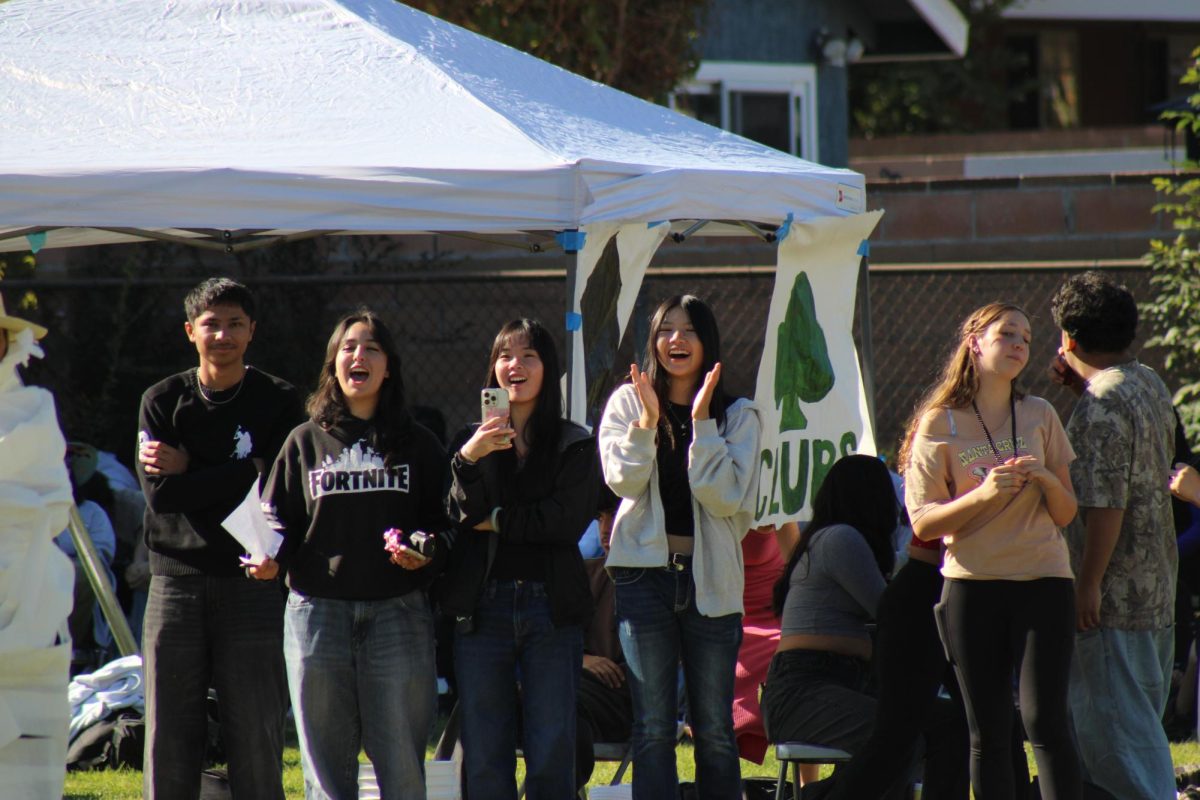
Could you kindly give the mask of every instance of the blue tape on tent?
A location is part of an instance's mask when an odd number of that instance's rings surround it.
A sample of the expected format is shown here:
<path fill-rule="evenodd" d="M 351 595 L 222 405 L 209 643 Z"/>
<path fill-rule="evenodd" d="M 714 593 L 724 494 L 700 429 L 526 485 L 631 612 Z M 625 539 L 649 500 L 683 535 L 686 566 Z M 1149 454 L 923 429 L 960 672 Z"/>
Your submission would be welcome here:
<path fill-rule="evenodd" d="M 566 312 L 566 330 L 570 332 L 581 330 L 582 325 L 582 315 L 576 312 Z"/>
<path fill-rule="evenodd" d="M 865 258 L 870 258 L 870 244 L 868 240 L 862 240 L 858 249 L 857 254 Z"/>
<path fill-rule="evenodd" d="M 647 227 L 648 229 L 656 227 L 668 222 L 665 220 L 656 221 L 648 222 Z"/>
<path fill-rule="evenodd" d="M 555 239 L 562 249 L 567 253 L 576 253 L 583 249 L 587 234 L 583 231 L 563 231 L 556 234 Z"/>
<path fill-rule="evenodd" d="M 44 246 L 46 242 L 47 235 L 45 231 L 27 234 L 26 238 L 33 254 L 37 254 Z"/>
<path fill-rule="evenodd" d="M 782 242 L 790 232 L 790 228 L 794 218 L 793 213 L 789 212 L 786 217 L 782 225 L 780 225 L 775 234 L 777 242 Z"/>

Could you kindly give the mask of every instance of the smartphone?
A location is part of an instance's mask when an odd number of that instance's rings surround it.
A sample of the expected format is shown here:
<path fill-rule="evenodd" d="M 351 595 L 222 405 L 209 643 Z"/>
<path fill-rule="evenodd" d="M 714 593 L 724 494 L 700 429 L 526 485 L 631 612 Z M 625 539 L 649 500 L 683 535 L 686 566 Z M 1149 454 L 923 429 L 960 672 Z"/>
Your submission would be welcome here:
<path fill-rule="evenodd" d="M 486 423 L 490 419 L 497 417 L 509 417 L 509 399 L 507 390 L 503 388 L 486 388 L 481 390 L 481 421 Z"/>

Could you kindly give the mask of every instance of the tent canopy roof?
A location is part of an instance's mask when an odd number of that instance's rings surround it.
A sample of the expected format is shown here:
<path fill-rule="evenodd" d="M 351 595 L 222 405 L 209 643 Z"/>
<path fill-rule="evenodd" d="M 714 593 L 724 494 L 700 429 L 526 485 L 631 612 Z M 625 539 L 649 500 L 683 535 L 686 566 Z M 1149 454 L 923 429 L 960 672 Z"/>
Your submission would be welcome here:
<path fill-rule="evenodd" d="M 12 0 L 0 6 L 0 209 L 0 228 L 259 229 L 392 232 L 439 231 L 499 232 L 571 229 L 596 222 L 726 219 L 779 225 L 790 212 L 798 219 L 861 212 L 863 176 L 803 161 L 591 81 L 389 0 Z M 76 230 L 74 244 L 96 240 Z"/>

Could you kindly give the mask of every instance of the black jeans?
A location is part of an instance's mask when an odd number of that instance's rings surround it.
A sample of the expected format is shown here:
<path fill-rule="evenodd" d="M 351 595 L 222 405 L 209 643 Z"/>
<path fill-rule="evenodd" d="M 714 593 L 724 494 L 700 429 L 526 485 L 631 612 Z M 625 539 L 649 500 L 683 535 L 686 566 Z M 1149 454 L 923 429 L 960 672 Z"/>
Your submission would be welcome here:
<path fill-rule="evenodd" d="M 1067 695 L 1075 629 L 1074 582 L 1065 578 L 1045 578 L 1031 581 L 982 580 L 947 580 L 937 612 L 942 635 L 965 696 L 971 746 L 971 780 L 976 800 L 1010 800 L 1016 793 L 1011 766 L 1012 692 L 1014 669 L 1018 672 L 1020 713 L 1038 765 L 1040 787 L 1044 800 L 1080 800 L 1081 774 L 1069 716 Z"/>
<path fill-rule="evenodd" d="M 149 800 L 187 800 L 199 797 L 207 730 L 206 699 L 209 686 L 217 690 L 221 722 L 221 733 L 228 760 L 231 793 L 235 800 L 282 800 L 283 723 L 288 701 L 283 654 L 283 622 L 284 598 L 276 581 L 262 582 L 246 577 L 152 576 L 145 618 L 144 647 L 147 715 L 143 796 Z"/>
<path fill-rule="evenodd" d="M 768 741 L 776 743 L 794 741 L 843 749 L 853 754 L 858 752 L 870 737 L 877 701 L 866 692 L 869 676 L 869 664 L 861 659 L 825 651 L 794 649 L 776 653 L 771 662 L 760 699 Z"/>
<path fill-rule="evenodd" d="M 936 565 L 910 559 L 889 584 L 880 601 L 874 655 L 878 693 L 874 729 L 868 742 L 836 774 L 829 800 L 902 797 L 907 786 L 920 741 L 924 737 L 925 762 L 922 800 L 968 800 L 969 790 L 967 725 L 957 684 L 947 662 L 933 616 L 933 607 L 941 596 L 943 580 Z M 955 700 L 938 698 L 944 681 Z"/>
<path fill-rule="evenodd" d="M 626 666 L 622 665 L 622 671 L 625 675 L 624 682 L 616 688 L 611 688 L 585 668 L 581 674 L 576 706 L 577 719 L 576 738 L 576 787 L 582 787 L 588 783 L 594 768 L 594 743 L 625 743 L 631 740 L 633 716 L 630 683 L 632 679 Z"/>

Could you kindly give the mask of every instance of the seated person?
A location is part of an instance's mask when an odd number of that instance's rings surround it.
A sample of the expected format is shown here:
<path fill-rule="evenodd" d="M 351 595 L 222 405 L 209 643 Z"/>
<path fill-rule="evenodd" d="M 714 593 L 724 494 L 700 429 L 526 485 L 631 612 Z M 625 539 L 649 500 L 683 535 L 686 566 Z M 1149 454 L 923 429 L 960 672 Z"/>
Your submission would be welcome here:
<path fill-rule="evenodd" d="M 894 559 L 891 537 L 897 523 L 898 508 L 887 468 L 875 457 L 851 454 L 834 463 L 814 497 L 812 521 L 805 527 L 774 593 L 774 609 L 781 617 L 781 638 L 764 686 L 762 702 L 766 732 L 771 742 L 800 741 L 855 752 L 867 742 L 873 728 L 876 700 L 866 692 L 873 646 L 867 624 L 873 619 Z"/>
<path fill-rule="evenodd" d="M 590 780 L 594 765 L 593 743 L 629 742 L 632 732 L 632 700 L 626 666 L 619 642 L 614 607 L 615 587 L 604 567 L 604 558 L 597 558 L 584 561 L 595 605 L 592 621 L 585 631 L 583 669 L 577 697 L 576 770 L 576 787 L 585 786 Z M 606 555 L 608 548 L 616 502 L 613 496 L 611 506 L 600 512 L 598 530 L 599 543 Z M 612 495 L 605 486 L 602 495 Z"/>
<path fill-rule="evenodd" d="M 73 609 L 68 619 L 68 625 L 73 642 L 74 660 L 81 667 L 94 666 L 96 648 L 107 645 L 107 637 L 97 634 L 97 629 L 107 631 L 102 616 L 96 613 L 96 598 L 90 582 L 79 562 L 79 557 L 69 527 L 56 536 L 54 542 L 71 560 L 75 569 Z M 95 469 L 95 460 L 74 458 L 69 450 L 67 464 L 76 503 L 88 534 L 108 573 L 107 577 L 111 582 L 111 565 L 116 549 L 116 537 L 107 512 L 101 504 L 85 497 L 91 496 L 103 499 L 106 495 L 107 483 Z"/>
<path fill-rule="evenodd" d="M 74 481 L 80 484 L 78 495 L 81 499 L 94 501 L 103 507 L 110 520 L 116 541 L 115 554 L 109 561 L 117 597 L 126 613 L 127 623 L 140 646 L 142 619 L 146 603 L 149 580 L 148 552 L 143 538 L 143 521 L 146 505 L 144 496 L 135 476 L 111 453 L 74 440 L 67 445 L 67 462 Z M 97 633 L 108 634 L 107 623 L 98 616 Z"/>
<path fill-rule="evenodd" d="M 961 694 L 937 632 L 933 609 L 941 595 L 943 580 L 940 573 L 941 547 L 938 542 L 922 542 L 914 538 L 908 548 L 908 558 L 884 592 L 879 604 L 874 658 L 878 697 L 873 733 L 867 743 L 830 779 L 804 788 L 806 799 L 903 798 L 913 780 L 915 763 L 924 746 L 923 800 L 965 800 L 969 797 L 968 736 Z M 1019 764 L 1014 767 L 1018 787 L 1030 784 L 1023 751 L 1018 740 Z M 944 685 L 953 699 L 939 696 Z"/>
<path fill-rule="evenodd" d="M 780 621 L 772 607 L 773 588 L 783 573 L 789 556 L 799 537 L 799 527 L 793 522 L 786 522 L 777 527 L 770 525 L 750 530 L 741 542 L 745 575 L 743 598 L 742 641 L 739 647 L 736 667 L 733 712 L 734 728 L 739 754 L 744 759 L 761 765 L 768 747 L 759 700 L 759 692 L 780 639 Z"/>

